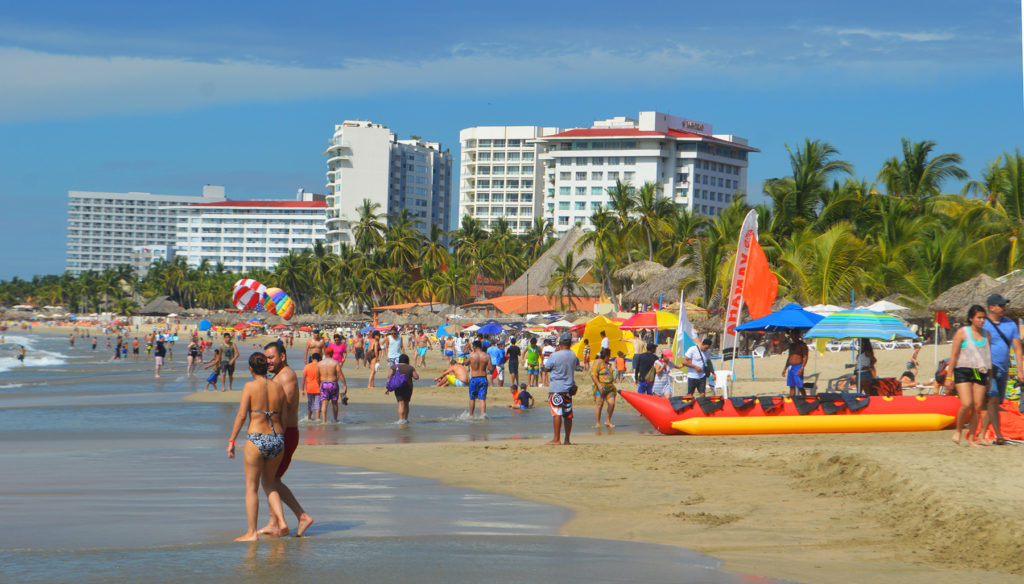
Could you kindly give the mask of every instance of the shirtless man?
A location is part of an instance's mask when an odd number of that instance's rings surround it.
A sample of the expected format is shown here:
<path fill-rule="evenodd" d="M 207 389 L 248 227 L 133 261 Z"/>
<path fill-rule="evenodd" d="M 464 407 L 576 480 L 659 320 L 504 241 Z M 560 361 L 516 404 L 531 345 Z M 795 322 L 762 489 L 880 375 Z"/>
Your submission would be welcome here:
<path fill-rule="evenodd" d="M 139 357 L 139 349 L 140 345 L 139 340 L 136 336 L 132 342 L 132 351 L 133 357 L 132 357 L 134 361 L 138 361 Z"/>
<path fill-rule="evenodd" d="M 465 366 L 459 363 L 453 358 L 449 360 L 450 365 L 447 369 L 443 371 L 439 377 L 435 379 L 436 387 L 452 386 L 459 387 L 465 387 L 469 385 L 470 379 L 469 372 Z"/>
<path fill-rule="evenodd" d="M 481 400 L 481 415 L 486 417 L 486 403 L 488 384 L 487 375 L 494 369 L 489 356 L 483 351 L 481 340 L 475 340 L 472 345 L 473 349 L 469 356 L 470 379 L 469 386 L 469 414 L 471 418 L 474 414 L 476 401 Z"/>
<path fill-rule="evenodd" d="M 344 386 L 344 394 L 347 394 L 347 382 L 341 370 L 341 363 L 334 359 L 331 351 L 327 351 L 318 365 L 317 370 L 317 378 L 321 393 L 320 398 L 321 402 L 320 419 L 326 422 L 326 415 L 328 403 L 332 404 L 333 409 L 334 421 L 338 423 L 339 380 Z M 347 404 L 347 395 L 342 402 Z"/>
<path fill-rule="evenodd" d="M 355 361 L 358 366 L 365 367 L 364 357 L 365 341 L 361 333 L 357 331 L 352 340 L 353 356 Z"/>
<path fill-rule="evenodd" d="M 795 397 L 798 389 L 801 395 L 806 395 L 803 379 L 804 373 L 804 368 L 807 362 L 809 353 L 807 345 L 801 340 L 801 332 L 794 328 L 791 332 L 791 340 L 788 357 L 782 373 L 786 377 L 789 390 L 789 397 Z"/>
<path fill-rule="evenodd" d="M 418 366 L 426 367 L 426 354 L 430 347 L 430 340 L 423 329 L 420 329 L 414 338 L 416 350 L 416 360 L 413 367 Z"/>
<path fill-rule="evenodd" d="M 311 354 L 316 353 L 325 354 L 326 345 L 321 336 L 321 332 L 318 330 L 313 333 L 312 337 L 306 344 L 304 355 L 304 362 L 308 362 Z"/>
<path fill-rule="evenodd" d="M 223 337 L 224 341 L 220 346 L 220 354 L 221 360 L 220 369 L 222 374 L 221 385 L 221 392 L 233 389 L 233 375 L 235 367 L 235 361 L 237 360 L 239 352 L 237 347 L 233 343 L 231 333 L 224 333 Z"/>
<path fill-rule="evenodd" d="M 295 514 L 298 520 L 297 537 L 301 537 L 315 521 L 304 510 L 288 487 L 283 483 L 282 478 L 287 470 L 299 442 L 298 419 L 298 407 L 300 396 L 298 382 L 295 373 L 287 364 L 286 350 L 281 342 L 277 341 L 265 345 L 264 354 L 267 358 L 269 373 L 273 375 L 273 380 L 280 384 L 284 390 L 287 406 L 286 411 L 281 414 L 285 426 L 284 437 L 285 444 L 282 459 L 275 476 L 276 487 L 281 499 Z M 287 525 L 278 526 L 272 514 L 270 523 L 258 532 L 283 535 L 289 534 Z"/>

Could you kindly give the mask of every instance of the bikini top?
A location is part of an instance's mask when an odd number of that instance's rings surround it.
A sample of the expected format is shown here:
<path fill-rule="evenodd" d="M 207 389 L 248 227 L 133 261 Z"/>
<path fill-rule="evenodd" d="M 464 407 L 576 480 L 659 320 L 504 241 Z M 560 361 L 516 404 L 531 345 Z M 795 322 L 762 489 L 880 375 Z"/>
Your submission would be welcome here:
<path fill-rule="evenodd" d="M 278 411 L 264 411 L 250 410 L 250 413 L 260 413 L 265 414 L 270 425 L 272 433 L 277 434 L 274 424 L 272 420 L 272 414 L 278 414 L 282 412 Z"/>

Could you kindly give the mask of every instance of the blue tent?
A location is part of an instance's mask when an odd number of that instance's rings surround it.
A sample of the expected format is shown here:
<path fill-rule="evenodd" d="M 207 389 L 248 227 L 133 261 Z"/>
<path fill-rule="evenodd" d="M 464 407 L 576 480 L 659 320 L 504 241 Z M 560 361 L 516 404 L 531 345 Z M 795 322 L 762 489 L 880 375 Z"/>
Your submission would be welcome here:
<path fill-rule="evenodd" d="M 493 334 L 499 334 L 503 332 L 503 328 L 499 325 L 495 323 L 491 323 L 481 327 L 477 331 L 478 334 L 488 335 Z"/>
<path fill-rule="evenodd" d="M 205 319 L 200 321 L 197 328 L 200 331 L 205 331 L 209 330 L 212 326 L 212 323 L 208 320 Z"/>
<path fill-rule="evenodd" d="M 735 327 L 735 330 L 759 332 L 769 332 L 786 331 L 794 329 L 801 329 L 806 330 L 813 327 L 825 317 L 805 310 L 795 303 L 790 303 L 778 311 Z"/>

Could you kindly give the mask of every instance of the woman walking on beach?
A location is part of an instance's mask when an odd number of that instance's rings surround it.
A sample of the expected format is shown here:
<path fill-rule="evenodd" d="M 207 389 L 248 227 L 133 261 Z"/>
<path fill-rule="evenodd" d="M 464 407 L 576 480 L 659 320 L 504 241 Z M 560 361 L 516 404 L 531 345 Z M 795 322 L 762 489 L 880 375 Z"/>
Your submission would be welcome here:
<path fill-rule="evenodd" d="M 952 377 L 947 376 L 946 387 L 951 388 L 955 385 L 961 403 L 957 416 L 953 441 L 959 444 L 964 426 L 968 424 L 967 443 L 972 446 L 987 445 L 991 443 L 981 437 L 976 437 L 982 408 L 989 384 L 991 368 L 991 339 L 988 332 L 983 328 L 986 317 L 986 309 L 979 305 L 972 305 L 967 314 L 968 325 L 959 329 L 952 338 L 952 347 L 948 367 L 953 373 Z"/>
<path fill-rule="evenodd" d="M 409 409 L 413 388 L 413 381 L 420 378 L 414 366 L 410 365 L 408 355 L 403 353 L 399 357 L 396 364 L 391 366 L 387 387 L 387 392 L 393 391 L 398 405 L 398 423 L 403 425 L 409 423 Z"/>
<path fill-rule="evenodd" d="M 374 385 L 375 375 L 378 365 L 381 349 L 379 338 L 379 332 L 375 331 L 368 338 L 366 342 L 366 357 L 369 369 L 368 385 L 367 389 L 375 389 Z"/>
<path fill-rule="evenodd" d="M 258 537 L 257 530 L 259 499 L 258 491 L 261 484 L 267 496 L 270 512 L 278 526 L 286 526 L 282 504 L 276 485 L 275 477 L 284 447 L 284 410 L 287 404 L 283 388 L 277 382 L 267 379 L 268 361 L 263 353 L 255 352 L 249 359 L 249 369 L 253 379 L 244 385 L 240 404 L 228 442 L 227 453 L 229 458 L 235 458 L 235 439 L 247 417 L 249 418 L 248 432 L 244 448 L 245 494 L 248 528 L 247 532 L 234 541 L 256 541 Z M 270 535 L 280 537 L 288 534 L 288 527 L 283 527 L 278 533 Z"/>
<path fill-rule="evenodd" d="M 186 373 L 188 377 L 192 377 L 200 362 L 200 348 L 197 336 L 193 336 L 190 342 L 187 346 L 187 364 Z"/>
<path fill-rule="evenodd" d="M 616 404 L 616 388 L 614 384 L 615 374 L 610 361 L 610 349 L 602 349 L 591 368 L 591 377 L 594 383 L 595 403 L 595 429 L 601 426 L 600 420 L 603 407 L 607 403 L 606 425 L 609 429 L 615 427 L 611 420 Z"/>

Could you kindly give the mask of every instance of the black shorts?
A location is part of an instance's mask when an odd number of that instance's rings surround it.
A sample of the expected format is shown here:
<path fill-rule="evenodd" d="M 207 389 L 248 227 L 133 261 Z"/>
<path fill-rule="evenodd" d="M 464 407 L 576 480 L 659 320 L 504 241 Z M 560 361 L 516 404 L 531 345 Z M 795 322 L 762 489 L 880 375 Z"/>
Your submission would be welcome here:
<path fill-rule="evenodd" d="M 514 375 L 518 375 L 519 371 L 519 365 L 518 360 L 509 360 L 507 363 L 509 373 Z"/>
<path fill-rule="evenodd" d="M 406 384 L 393 391 L 397 402 L 410 402 L 413 391 L 412 384 Z"/>
<path fill-rule="evenodd" d="M 220 368 L 221 372 L 228 374 L 233 375 L 235 368 L 234 363 L 226 362 L 221 362 Z"/>
<path fill-rule="evenodd" d="M 359 360 L 363 359 L 364 355 L 364 350 L 361 348 L 356 348 L 354 351 L 354 358 L 358 360 Z"/>
<path fill-rule="evenodd" d="M 693 395 L 695 392 L 704 393 L 706 392 L 706 376 L 698 379 L 687 378 L 687 391 L 688 395 Z"/>
<path fill-rule="evenodd" d="M 133 354 L 137 354 L 139 353 L 139 349 L 137 348 L 133 348 Z"/>
<path fill-rule="evenodd" d="M 983 373 L 977 370 L 978 369 L 956 367 L 953 372 L 954 374 L 954 384 L 965 383 L 974 383 L 988 387 L 990 376 L 988 372 Z"/>

